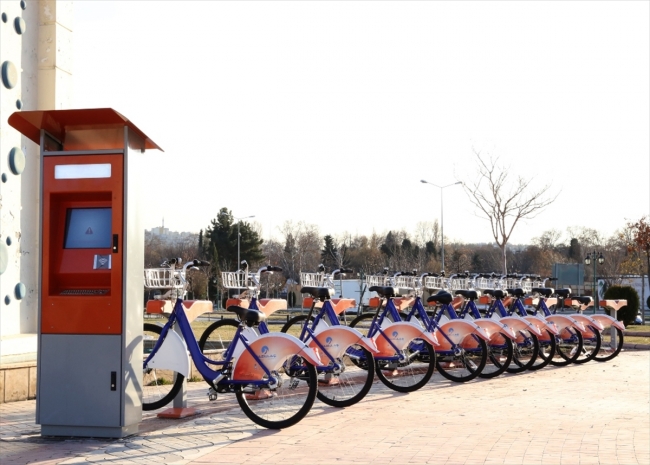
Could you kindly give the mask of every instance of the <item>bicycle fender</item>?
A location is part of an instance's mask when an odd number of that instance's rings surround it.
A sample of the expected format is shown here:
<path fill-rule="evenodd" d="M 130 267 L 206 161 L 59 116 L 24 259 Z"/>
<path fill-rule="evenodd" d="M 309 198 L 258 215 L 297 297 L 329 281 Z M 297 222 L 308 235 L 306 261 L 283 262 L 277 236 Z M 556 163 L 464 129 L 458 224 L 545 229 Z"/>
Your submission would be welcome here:
<path fill-rule="evenodd" d="M 595 315 L 591 315 L 591 318 L 601 323 L 603 327 L 612 326 L 616 327 L 622 331 L 626 329 L 622 322 L 617 320 L 609 315 L 603 314 L 597 314 Z"/>
<path fill-rule="evenodd" d="M 475 335 L 489 342 L 489 337 L 485 330 L 478 326 L 473 322 L 461 319 L 457 319 L 448 321 L 441 325 L 439 325 L 434 334 L 436 335 L 439 342 L 437 349 L 444 350 L 448 350 L 452 348 L 450 341 L 457 345 L 462 345 L 469 335 Z M 474 343 L 476 342 L 473 337 L 472 339 Z"/>
<path fill-rule="evenodd" d="M 510 316 L 506 317 L 503 317 L 498 320 L 502 322 L 512 329 L 514 332 L 525 331 L 529 331 L 537 336 L 541 336 L 541 331 L 537 327 L 537 326 L 532 324 L 528 321 L 518 316 Z"/>
<path fill-rule="evenodd" d="M 573 319 L 583 324 L 585 328 L 585 334 L 589 337 L 594 337 L 593 331 L 591 327 L 595 328 L 599 332 L 603 330 L 604 326 L 596 320 L 594 320 L 590 315 L 586 315 L 577 313 L 570 315 Z"/>
<path fill-rule="evenodd" d="M 581 333 L 585 333 L 585 328 L 581 323 L 566 315 L 558 315 L 556 314 L 545 317 L 547 321 L 555 323 L 555 324 L 559 331 L 567 330 L 565 328 L 571 327 L 575 328 L 581 332 Z"/>
<path fill-rule="evenodd" d="M 326 328 L 316 333 L 315 336 L 318 341 L 329 353 L 333 358 L 340 358 L 345 352 L 350 345 L 356 344 L 360 345 L 372 353 L 378 353 L 377 345 L 374 338 L 369 338 L 365 337 L 356 329 L 341 325 Z M 317 354 L 320 349 L 319 345 L 312 339 L 308 344 Z M 328 361 L 325 356 L 320 357 L 324 363 Z"/>
<path fill-rule="evenodd" d="M 395 350 L 391 344 L 394 344 L 397 349 L 402 350 L 406 348 L 413 339 L 424 339 L 435 347 L 439 344 L 436 336 L 432 333 L 427 331 L 423 331 L 422 327 L 408 321 L 390 323 L 389 325 L 381 328 L 386 336 L 381 333 L 377 335 L 375 340 L 378 351 L 376 355 L 387 357 L 395 356 Z M 390 344 L 386 338 L 390 339 Z"/>
<path fill-rule="evenodd" d="M 504 333 L 510 340 L 515 340 L 516 336 L 513 330 L 506 325 L 502 323 L 495 320 L 487 319 L 474 319 L 473 321 L 476 325 L 484 330 L 489 336 L 491 342 L 501 341 Z"/>
<path fill-rule="evenodd" d="M 233 380 L 260 380 L 267 375 L 264 370 L 250 352 L 252 351 L 270 372 L 279 370 L 287 359 L 295 355 L 303 357 L 307 362 L 317 367 L 322 364 L 319 356 L 310 348 L 297 338 L 291 335 L 283 333 L 269 333 L 261 336 L 249 344 L 250 350 L 244 350 L 241 354 L 235 361 L 233 365 Z"/>
<path fill-rule="evenodd" d="M 159 369 L 172 370 L 187 377 L 190 371 L 190 357 L 184 340 L 174 331 L 170 330 L 159 349 L 149 362 L 146 369 Z"/>
<path fill-rule="evenodd" d="M 545 319 L 535 315 L 530 315 L 523 318 L 532 324 L 535 325 L 540 332 L 540 336 L 545 337 L 544 333 L 542 333 L 542 329 L 548 330 L 553 336 L 559 334 L 558 328 L 556 326 L 553 322 L 550 322 Z"/>

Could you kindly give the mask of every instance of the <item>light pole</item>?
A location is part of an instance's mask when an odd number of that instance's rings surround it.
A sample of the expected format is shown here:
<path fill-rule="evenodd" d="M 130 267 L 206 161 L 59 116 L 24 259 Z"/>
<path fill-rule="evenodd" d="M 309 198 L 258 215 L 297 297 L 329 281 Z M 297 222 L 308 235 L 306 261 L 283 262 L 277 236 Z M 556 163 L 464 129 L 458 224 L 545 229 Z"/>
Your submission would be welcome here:
<path fill-rule="evenodd" d="M 452 186 L 457 185 L 463 183 L 460 181 L 447 185 L 443 186 L 439 186 L 425 180 L 421 180 L 421 183 L 427 184 L 431 185 L 440 189 L 441 195 L 441 214 L 440 218 L 441 228 L 441 256 L 442 268 L 441 272 L 445 270 L 444 249 L 444 233 L 443 210 L 443 189 Z"/>
<path fill-rule="evenodd" d="M 594 313 L 597 313 L 599 306 L 598 292 L 597 287 L 596 268 L 597 264 L 602 265 L 605 261 L 602 253 L 598 253 L 595 251 L 587 254 L 584 260 L 585 265 L 590 265 L 593 261 L 593 289 L 594 309 Z"/>
<path fill-rule="evenodd" d="M 254 215 L 250 215 L 252 216 L 248 216 L 239 218 L 234 218 L 238 221 L 237 224 L 238 233 L 237 236 L 237 268 L 238 270 L 241 262 L 240 259 L 240 228 L 241 220 L 246 219 L 253 218 L 256 216 Z"/>

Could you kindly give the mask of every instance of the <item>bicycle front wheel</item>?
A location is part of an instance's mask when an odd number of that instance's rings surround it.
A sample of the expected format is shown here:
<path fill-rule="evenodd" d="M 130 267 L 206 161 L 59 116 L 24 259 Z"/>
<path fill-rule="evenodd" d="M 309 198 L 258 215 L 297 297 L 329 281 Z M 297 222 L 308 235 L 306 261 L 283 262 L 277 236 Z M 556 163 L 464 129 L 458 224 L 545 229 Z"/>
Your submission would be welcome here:
<path fill-rule="evenodd" d="M 277 381 L 273 386 L 235 385 L 235 392 L 238 403 L 247 417 L 260 426 L 271 429 L 281 429 L 289 427 L 297 423 L 306 416 L 313 404 L 317 394 L 317 375 L 315 367 L 294 357 L 291 361 L 287 361 L 284 368 L 273 374 Z M 296 365 L 300 365 L 301 369 L 296 369 Z"/>
<path fill-rule="evenodd" d="M 184 376 L 172 370 L 156 369 L 147 368 L 143 372 L 143 390 L 142 407 L 143 411 L 149 411 L 159 409 L 170 403 L 179 392 L 182 386 L 184 380 Z M 143 361 L 151 353 L 161 335 L 162 327 L 151 323 L 144 323 L 143 334 Z"/>
<path fill-rule="evenodd" d="M 223 319 L 215 322 L 208 326 L 201 336 L 199 342 L 199 347 L 202 353 L 207 357 L 213 360 L 222 361 L 234 339 L 236 333 L 239 326 L 239 321 L 232 319 Z"/>
<path fill-rule="evenodd" d="M 434 372 L 436 360 L 436 355 L 432 346 L 426 341 L 419 339 L 414 339 L 409 345 L 401 354 L 396 354 L 396 361 L 388 360 L 375 360 L 375 367 L 377 376 L 384 385 L 398 392 L 412 392 L 417 390 L 424 386 L 431 378 Z M 397 355 L 402 359 L 397 361 Z"/>

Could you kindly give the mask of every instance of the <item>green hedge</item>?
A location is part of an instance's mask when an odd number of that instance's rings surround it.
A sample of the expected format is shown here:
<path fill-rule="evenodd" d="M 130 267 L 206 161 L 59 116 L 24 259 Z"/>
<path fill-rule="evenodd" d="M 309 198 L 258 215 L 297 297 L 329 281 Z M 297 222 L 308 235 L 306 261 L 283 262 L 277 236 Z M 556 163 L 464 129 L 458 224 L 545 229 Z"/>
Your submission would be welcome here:
<path fill-rule="evenodd" d="M 623 321 L 626 326 L 634 323 L 639 310 L 640 302 L 639 296 L 635 289 L 630 286 L 612 286 L 607 289 L 604 298 L 607 300 L 616 300 L 627 299 L 627 305 L 619 309 L 617 313 L 617 318 L 619 321 Z"/>

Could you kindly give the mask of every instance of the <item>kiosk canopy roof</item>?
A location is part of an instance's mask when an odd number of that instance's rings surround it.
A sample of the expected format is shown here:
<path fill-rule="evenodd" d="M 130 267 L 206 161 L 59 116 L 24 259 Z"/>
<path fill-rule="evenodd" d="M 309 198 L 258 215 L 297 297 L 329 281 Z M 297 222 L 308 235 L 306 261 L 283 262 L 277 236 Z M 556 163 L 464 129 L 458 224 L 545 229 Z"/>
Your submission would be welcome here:
<path fill-rule="evenodd" d="M 40 145 L 40 130 L 43 129 L 61 142 L 65 143 L 66 133 L 80 130 L 91 131 L 96 130 L 98 135 L 105 130 L 127 126 L 142 138 L 146 149 L 157 149 L 163 151 L 160 147 L 130 121 L 118 112 L 110 108 L 96 109 L 49 110 L 39 111 L 23 111 L 13 113 L 8 120 L 9 124 L 35 143 Z M 97 149 L 103 149 L 102 145 L 106 142 L 104 133 L 102 137 L 97 137 Z"/>

